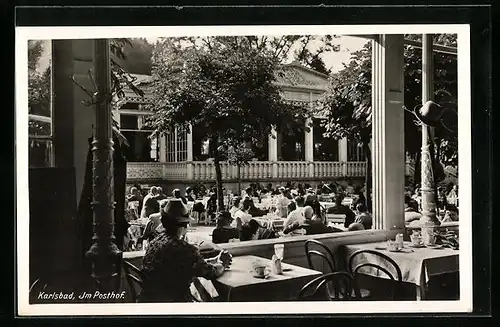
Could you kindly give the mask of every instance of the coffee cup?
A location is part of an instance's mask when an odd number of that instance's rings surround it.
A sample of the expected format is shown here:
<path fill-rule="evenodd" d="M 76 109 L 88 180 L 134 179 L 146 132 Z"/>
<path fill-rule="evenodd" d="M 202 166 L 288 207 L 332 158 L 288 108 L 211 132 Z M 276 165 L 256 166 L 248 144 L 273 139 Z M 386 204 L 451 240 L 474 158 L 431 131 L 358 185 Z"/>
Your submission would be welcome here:
<path fill-rule="evenodd" d="M 399 244 L 397 242 L 389 240 L 387 243 L 388 249 L 388 250 L 393 251 L 398 251 L 399 249 Z"/>
<path fill-rule="evenodd" d="M 411 235 L 411 241 L 414 246 L 421 246 L 423 243 L 422 238 L 421 236 L 417 236 Z"/>
<path fill-rule="evenodd" d="M 265 266 L 258 265 L 254 266 L 254 271 L 255 275 L 261 277 L 265 276 L 266 268 L 266 266 Z"/>

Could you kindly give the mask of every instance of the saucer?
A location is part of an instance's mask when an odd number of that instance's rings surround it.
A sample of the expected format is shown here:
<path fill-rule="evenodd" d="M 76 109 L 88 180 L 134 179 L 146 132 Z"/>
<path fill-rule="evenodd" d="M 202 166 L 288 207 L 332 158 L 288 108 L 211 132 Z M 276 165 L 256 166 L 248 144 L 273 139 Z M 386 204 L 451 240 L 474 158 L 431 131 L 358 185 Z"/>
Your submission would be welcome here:
<path fill-rule="evenodd" d="M 436 244 L 434 245 L 424 245 L 428 248 L 435 249 L 439 249 L 443 248 L 443 245 Z"/>
<path fill-rule="evenodd" d="M 386 249 L 390 252 L 400 252 L 403 250 L 401 249 Z"/>
<path fill-rule="evenodd" d="M 256 278 L 263 279 L 267 279 L 270 275 L 269 273 L 265 273 L 267 274 L 261 275 L 253 274 L 253 277 Z"/>
<path fill-rule="evenodd" d="M 422 248 L 426 246 L 423 244 L 423 243 L 419 245 L 416 245 L 412 243 L 408 244 L 407 246 L 415 248 Z"/>

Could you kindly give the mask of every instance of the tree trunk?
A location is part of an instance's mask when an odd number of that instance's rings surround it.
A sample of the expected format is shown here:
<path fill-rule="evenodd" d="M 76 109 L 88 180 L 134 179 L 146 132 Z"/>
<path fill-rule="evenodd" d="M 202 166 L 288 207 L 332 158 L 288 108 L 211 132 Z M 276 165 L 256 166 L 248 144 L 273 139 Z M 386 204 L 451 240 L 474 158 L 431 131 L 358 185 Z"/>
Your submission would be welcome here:
<path fill-rule="evenodd" d="M 372 199 L 371 195 L 372 185 L 372 172 L 371 155 L 371 151 L 369 145 L 369 143 L 365 143 L 364 142 L 363 147 L 365 153 L 366 169 L 365 175 L 366 195 L 366 204 L 365 204 L 369 212 L 371 212 L 372 208 Z"/>
<path fill-rule="evenodd" d="M 241 167 L 239 163 L 237 165 L 237 172 L 238 188 L 238 193 L 241 197 Z"/>
<path fill-rule="evenodd" d="M 218 147 L 218 143 L 215 138 L 211 138 L 211 144 L 213 144 L 212 153 L 213 153 L 215 170 L 216 174 L 216 178 L 217 200 L 217 212 L 221 212 L 224 208 L 224 203 L 222 185 L 222 175 L 220 163 L 219 158 Z"/>

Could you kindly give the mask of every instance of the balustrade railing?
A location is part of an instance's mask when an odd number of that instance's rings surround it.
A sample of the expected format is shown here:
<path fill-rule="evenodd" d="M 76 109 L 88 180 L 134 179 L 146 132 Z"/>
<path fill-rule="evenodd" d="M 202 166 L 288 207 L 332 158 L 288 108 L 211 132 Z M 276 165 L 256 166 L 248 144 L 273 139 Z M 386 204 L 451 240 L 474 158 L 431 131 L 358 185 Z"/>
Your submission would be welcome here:
<path fill-rule="evenodd" d="M 152 162 L 128 162 L 126 172 L 127 170 L 127 179 L 137 179 L 150 180 L 148 179 L 154 180 L 163 179 L 163 167 L 164 163 Z"/>
<path fill-rule="evenodd" d="M 273 179 L 305 179 L 312 178 L 319 179 L 324 178 L 347 177 L 361 177 L 365 175 L 366 171 L 366 162 L 316 162 L 294 161 L 280 161 L 276 162 L 266 161 L 252 161 L 239 167 L 239 179 L 248 181 Z M 216 176 L 214 163 L 210 161 L 197 161 L 193 162 L 168 162 L 164 163 L 152 162 L 130 162 L 127 166 L 127 178 L 132 179 L 137 179 L 198 180 L 215 180 Z M 221 171 L 223 180 L 238 180 L 238 167 L 227 162 L 221 162 Z"/>

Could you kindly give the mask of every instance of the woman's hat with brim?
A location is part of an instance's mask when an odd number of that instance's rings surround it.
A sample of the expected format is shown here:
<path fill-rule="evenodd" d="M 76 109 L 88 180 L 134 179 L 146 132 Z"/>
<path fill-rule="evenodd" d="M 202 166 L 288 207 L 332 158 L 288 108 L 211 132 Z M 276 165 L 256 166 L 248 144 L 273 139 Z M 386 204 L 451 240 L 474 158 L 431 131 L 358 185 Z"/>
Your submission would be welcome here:
<path fill-rule="evenodd" d="M 414 115 L 423 123 L 428 126 L 435 127 L 441 124 L 442 117 L 444 113 L 444 109 L 438 104 L 434 102 L 429 100 L 423 105 L 419 107 L 418 106 L 414 108 Z"/>
<path fill-rule="evenodd" d="M 193 219 L 189 216 L 189 212 L 186 206 L 182 203 L 181 199 L 170 199 L 165 206 L 161 212 L 162 216 L 162 221 L 167 221 L 179 223 L 190 223 Z"/>

